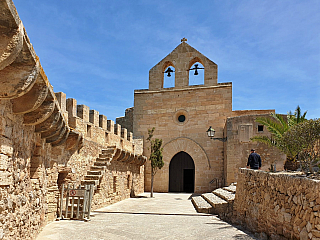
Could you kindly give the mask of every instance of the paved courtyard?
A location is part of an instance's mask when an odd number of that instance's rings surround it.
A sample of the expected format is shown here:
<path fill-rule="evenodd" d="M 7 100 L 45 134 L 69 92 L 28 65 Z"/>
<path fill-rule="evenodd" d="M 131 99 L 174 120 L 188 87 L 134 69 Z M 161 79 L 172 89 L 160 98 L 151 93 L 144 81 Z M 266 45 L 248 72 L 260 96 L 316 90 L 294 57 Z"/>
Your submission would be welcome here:
<path fill-rule="evenodd" d="M 75 240 L 84 239 L 101 240 L 110 239 L 114 240 L 131 239 L 243 239 L 248 240 L 255 239 L 242 231 L 222 221 L 215 216 L 196 212 L 190 200 L 190 194 L 178 193 L 179 194 L 167 193 L 154 193 L 155 198 L 150 198 L 150 193 L 144 193 L 135 198 L 131 198 L 92 212 L 91 221 L 89 222 L 64 220 L 54 222 L 46 226 L 37 239 L 38 240 L 66 239 Z"/>

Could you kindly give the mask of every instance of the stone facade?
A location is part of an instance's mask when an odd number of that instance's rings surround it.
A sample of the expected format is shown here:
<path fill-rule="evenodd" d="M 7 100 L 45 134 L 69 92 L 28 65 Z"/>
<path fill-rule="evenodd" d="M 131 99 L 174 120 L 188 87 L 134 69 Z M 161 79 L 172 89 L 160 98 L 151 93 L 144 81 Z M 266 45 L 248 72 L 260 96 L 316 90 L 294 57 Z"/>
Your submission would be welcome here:
<path fill-rule="evenodd" d="M 245 115 L 248 113 L 241 111 L 234 111 L 233 114 L 237 116 L 228 118 L 226 123 L 227 141 L 225 147 L 225 157 L 224 162 L 226 171 L 225 172 L 225 179 L 227 179 L 227 183 L 230 184 L 237 181 L 238 169 L 242 167 L 246 166 L 248 157 L 252 148 L 256 150 L 256 152 L 260 154 L 262 161 L 262 165 L 261 170 L 268 170 L 271 166 L 269 165 L 276 165 L 276 169 L 283 170 L 284 163 L 286 159 L 286 155 L 282 153 L 275 147 L 270 147 L 260 143 L 249 140 L 254 136 L 266 136 L 270 137 L 271 135 L 265 127 L 255 121 L 257 117 L 268 117 L 270 114 L 266 111 L 259 111 L 251 112 L 251 115 Z"/>
<path fill-rule="evenodd" d="M 155 175 L 154 190 L 160 192 L 170 192 L 170 172 L 174 175 L 184 175 L 185 173 L 178 172 L 172 173 L 170 166 L 172 160 L 182 152 L 187 153 L 192 159 L 194 166 L 194 192 L 203 192 L 212 191 L 216 186 L 214 182 L 229 184 L 237 180 L 237 168 L 245 166 L 251 147 L 257 148 L 263 159 L 263 168 L 269 168 L 270 164 L 276 162 L 279 170 L 283 166 L 284 156 L 277 151 L 262 144 L 254 143 L 249 139 L 256 135 L 271 135 L 265 130 L 259 131 L 255 118 L 259 116 L 266 116 L 275 110 L 254 110 L 232 111 L 232 83 L 217 83 L 217 65 L 184 41 L 149 71 L 149 89 L 135 90 L 134 97 L 133 132 L 135 136 L 143 137 L 146 141 L 148 129 L 155 127 L 154 137 L 163 139 L 163 159 L 166 165 Z M 189 70 L 196 62 L 204 65 L 204 85 L 189 85 Z M 175 86 L 170 88 L 164 88 L 164 72 L 169 66 L 175 69 Z M 150 191 L 150 168 L 150 164 L 146 164 L 145 171 L 145 190 Z M 216 137 L 221 140 L 207 138 L 206 131 L 211 125 L 216 131 Z M 144 154 L 149 155 L 147 143 L 144 141 Z M 126 122 L 130 122 L 131 116 L 126 117 Z M 174 171 L 186 171 L 182 169 Z"/>
<path fill-rule="evenodd" d="M 75 99 L 67 99 L 65 93 L 54 93 L 34 50 L 13 4 L 10 0 L 0 1 L 1 16 L 0 55 L 0 198 L 0 239 L 34 239 L 37 234 L 46 223 L 56 219 L 58 210 L 59 190 L 62 184 L 71 184 L 80 185 L 94 183 L 96 187 L 93 198 L 93 209 L 113 203 L 144 191 L 144 164 L 146 157 L 142 156 L 143 144 L 142 139 L 133 139 L 133 134 L 95 110 L 90 110 L 88 106 L 78 105 Z M 93 168 L 100 168 L 99 180 L 90 180 L 90 173 Z M 103 158 L 105 149 L 114 150 L 108 159 Z"/>
<path fill-rule="evenodd" d="M 310 239 L 320 239 L 320 198 L 319 194 L 320 186 L 320 181 L 302 177 L 297 173 L 285 173 L 287 172 L 272 173 L 261 171 L 257 171 L 246 169 L 240 169 L 238 177 L 236 197 L 234 203 L 234 211 L 233 216 L 229 217 L 230 221 L 245 226 L 250 230 L 259 234 L 262 239 L 299 239 L 305 240 Z"/>

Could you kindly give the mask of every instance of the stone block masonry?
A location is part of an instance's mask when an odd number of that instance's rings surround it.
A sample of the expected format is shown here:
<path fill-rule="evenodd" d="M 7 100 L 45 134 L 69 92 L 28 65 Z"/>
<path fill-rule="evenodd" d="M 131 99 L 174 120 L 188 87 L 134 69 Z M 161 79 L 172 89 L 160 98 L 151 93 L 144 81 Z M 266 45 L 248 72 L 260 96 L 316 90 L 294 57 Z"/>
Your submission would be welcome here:
<path fill-rule="evenodd" d="M 146 159 L 142 154 L 143 144 L 142 140 L 138 139 L 133 140 L 132 133 L 110 120 L 104 116 L 84 105 L 77 105 L 76 99 L 68 99 L 64 93 L 55 93 L 44 71 L 28 37 L 21 21 L 11 0 L 2 0 L 0 4 L 0 26 L 1 32 L 0 43 L 0 239 L 34 239 L 43 226 L 57 217 L 59 189 L 62 184 L 80 184 L 94 174 L 99 174 L 99 186 L 93 198 L 93 208 L 105 206 L 144 191 L 144 163 Z M 114 149 L 114 154 L 106 155 L 106 149 Z M 105 166 L 96 166 L 100 164 Z"/>
<path fill-rule="evenodd" d="M 301 176 L 301 173 L 290 173 L 286 172 L 272 173 L 247 169 L 240 169 L 238 177 L 237 190 L 234 205 L 234 211 L 232 216 L 229 216 L 229 221 L 245 226 L 253 232 L 260 233 L 260 236 L 269 239 L 300 239 L 304 240 L 311 239 L 320 239 L 320 181 L 311 179 Z"/>

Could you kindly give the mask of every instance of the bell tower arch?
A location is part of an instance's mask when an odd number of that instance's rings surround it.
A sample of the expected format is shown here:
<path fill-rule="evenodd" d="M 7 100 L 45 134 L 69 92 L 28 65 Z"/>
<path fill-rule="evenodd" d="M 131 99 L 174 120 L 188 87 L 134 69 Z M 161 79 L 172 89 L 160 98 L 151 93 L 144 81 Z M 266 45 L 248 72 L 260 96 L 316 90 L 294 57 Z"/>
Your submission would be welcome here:
<path fill-rule="evenodd" d="M 169 54 L 156 65 L 149 71 L 149 90 L 160 90 L 164 88 L 163 82 L 164 74 L 165 69 L 169 66 L 174 66 L 175 70 L 175 81 L 174 88 L 180 89 L 185 88 L 189 86 L 189 70 L 192 65 L 197 62 L 201 63 L 204 68 L 204 86 L 213 86 L 217 85 L 217 65 L 198 51 L 186 43 L 187 39 L 183 38 L 178 46 Z"/>

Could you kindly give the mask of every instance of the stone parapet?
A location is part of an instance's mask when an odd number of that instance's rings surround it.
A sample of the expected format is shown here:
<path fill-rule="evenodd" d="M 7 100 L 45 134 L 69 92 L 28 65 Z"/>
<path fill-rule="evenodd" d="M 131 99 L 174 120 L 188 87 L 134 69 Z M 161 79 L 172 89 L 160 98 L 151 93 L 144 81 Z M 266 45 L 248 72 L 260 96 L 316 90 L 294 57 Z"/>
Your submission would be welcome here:
<path fill-rule="evenodd" d="M 55 94 L 51 85 L 30 42 L 23 25 L 12 2 L 7 0 L 0 3 L 0 8 L 3 13 L 0 17 L 1 27 L 1 31 L 0 40 L 1 44 L 0 51 L 0 99 L 9 100 L 12 102 L 12 113 L 23 116 L 23 125 L 35 126 L 36 132 L 40 132 L 47 142 L 54 146 L 58 146 L 65 143 L 72 131 L 69 127 L 66 113 L 65 94 Z"/>
<path fill-rule="evenodd" d="M 307 178 L 302 176 L 301 173 L 290 173 L 286 172 L 272 173 L 261 171 L 246 169 L 240 169 L 238 178 L 237 189 L 234 205 L 234 209 L 233 216 L 229 216 L 229 220 L 235 223 L 243 225 L 251 231 L 258 233 L 266 240 L 268 235 L 271 239 L 316 239 L 320 238 L 320 199 L 319 195 L 320 185 L 320 181 Z"/>
<path fill-rule="evenodd" d="M 115 124 L 112 120 L 107 120 L 107 116 L 101 115 L 98 111 L 91 109 L 85 105 L 77 105 L 76 99 L 70 98 L 66 99 L 65 94 L 60 92 L 55 94 L 59 97 L 59 105 L 67 112 L 63 115 L 67 116 L 68 121 L 69 125 L 72 129 L 75 129 L 85 137 L 102 145 L 114 145 L 125 149 L 130 152 L 134 153 L 134 149 L 133 134 L 119 124 Z"/>
<path fill-rule="evenodd" d="M 114 122 L 104 116 L 84 105 L 77 106 L 76 99 L 66 99 L 66 93 L 55 93 L 44 71 L 28 37 L 21 21 L 11 0 L 2 0 L 0 4 L 0 108 L 0 217 L 0 239 L 34 239 L 43 226 L 57 217 L 59 198 L 59 192 L 62 184 L 78 185 L 97 169 L 101 169 L 101 188 L 94 194 L 93 208 L 113 203 L 144 191 L 144 169 L 143 165 L 147 158 L 142 155 L 143 142 L 139 140 L 133 141 L 132 135 L 119 125 L 114 126 Z M 123 158 L 115 159 L 103 167 L 94 165 L 109 146 L 113 146 L 117 150 L 116 154 L 123 154 Z M 117 128 L 117 135 L 113 132 Z"/>

